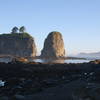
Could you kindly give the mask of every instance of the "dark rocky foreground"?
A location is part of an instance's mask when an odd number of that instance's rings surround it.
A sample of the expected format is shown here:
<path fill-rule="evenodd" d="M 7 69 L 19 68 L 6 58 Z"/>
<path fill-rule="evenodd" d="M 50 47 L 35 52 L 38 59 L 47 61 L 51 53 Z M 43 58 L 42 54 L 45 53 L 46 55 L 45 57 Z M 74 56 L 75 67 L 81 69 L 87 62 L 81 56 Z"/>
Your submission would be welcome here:
<path fill-rule="evenodd" d="M 13 62 L 7 63 L 9 64 L 4 63 L 0 63 L 0 79 L 3 81 L 5 81 L 5 85 L 0 87 L 0 100 L 100 100 L 100 63 L 96 63 L 96 60 L 95 62 L 80 64 L 50 64 L 32 63 Z"/>

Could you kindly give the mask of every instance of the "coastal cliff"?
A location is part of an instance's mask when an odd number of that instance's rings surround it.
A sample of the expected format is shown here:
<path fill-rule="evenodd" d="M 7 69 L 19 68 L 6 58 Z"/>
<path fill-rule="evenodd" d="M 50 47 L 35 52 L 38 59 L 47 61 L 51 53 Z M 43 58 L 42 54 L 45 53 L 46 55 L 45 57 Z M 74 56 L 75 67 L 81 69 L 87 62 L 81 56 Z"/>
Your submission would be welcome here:
<path fill-rule="evenodd" d="M 36 47 L 34 39 L 27 33 L 13 33 L 11 34 L 1 34 L 0 37 L 0 53 L 1 57 L 3 54 L 4 56 L 8 55 L 15 56 L 24 57 L 28 57 L 32 56 L 32 57 L 36 56 Z"/>

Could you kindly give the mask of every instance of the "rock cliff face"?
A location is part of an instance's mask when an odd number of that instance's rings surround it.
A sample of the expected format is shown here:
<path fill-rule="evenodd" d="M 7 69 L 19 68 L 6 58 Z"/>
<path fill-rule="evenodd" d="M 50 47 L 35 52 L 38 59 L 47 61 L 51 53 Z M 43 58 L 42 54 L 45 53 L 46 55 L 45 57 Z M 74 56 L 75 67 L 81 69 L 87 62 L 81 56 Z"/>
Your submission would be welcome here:
<path fill-rule="evenodd" d="M 64 57 L 65 56 L 65 52 L 63 39 L 61 33 L 57 32 L 51 32 L 47 37 L 45 40 L 44 45 L 44 47 L 41 53 L 41 57 L 44 58 L 57 58 Z"/>
<path fill-rule="evenodd" d="M 5 55 L 3 56 L 8 55 L 14 56 L 25 57 L 36 56 L 36 46 L 33 38 L 27 34 L 25 33 L 21 33 L 23 34 L 8 34 L 0 35 L 0 55 Z"/>

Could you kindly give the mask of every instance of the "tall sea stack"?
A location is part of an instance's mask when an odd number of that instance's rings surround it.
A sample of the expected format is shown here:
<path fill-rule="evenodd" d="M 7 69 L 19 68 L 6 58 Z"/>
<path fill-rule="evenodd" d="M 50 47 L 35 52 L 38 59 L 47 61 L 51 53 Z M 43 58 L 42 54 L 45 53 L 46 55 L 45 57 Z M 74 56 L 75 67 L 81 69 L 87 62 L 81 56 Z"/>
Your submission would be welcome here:
<path fill-rule="evenodd" d="M 35 43 L 34 38 L 33 38 L 27 33 L 19 33 L 21 34 L 17 33 L 14 33 L 10 34 L 4 34 L 0 35 L 0 56 L 4 55 L 3 56 L 9 55 L 11 56 L 26 57 L 35 57 L 36 55 L 36 47 Z"/>
<path fill-rule="evenodd" d="M 47 59 L 51 58 L 49 59 L 56 58 L 60 58 L 65 56 L 65 51 L 63 39 L 61 33 L 59 32 L 54 31 L 54 32 L 49 33 L 49 34 L 45 40 L 43 50 L 41 52 L 41 57 L 44 58 L 49 58 Z"/>

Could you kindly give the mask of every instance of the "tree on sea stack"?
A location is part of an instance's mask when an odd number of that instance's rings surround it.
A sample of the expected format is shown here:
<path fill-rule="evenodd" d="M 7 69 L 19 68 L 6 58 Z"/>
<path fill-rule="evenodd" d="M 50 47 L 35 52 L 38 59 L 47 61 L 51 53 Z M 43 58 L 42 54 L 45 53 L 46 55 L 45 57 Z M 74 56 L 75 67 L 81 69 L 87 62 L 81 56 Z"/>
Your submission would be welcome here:
<path fill-rule="evenodd" d="M 23 25 L 21 28 L 20 26 L 19 32 L 21 33 L 25 33 L 26 29 Z"/>
<path fill-rule="evenodd" d="M 17 28 L 16 26 L 12 28 L 12 32 L 10 33 L 18 33 L 18 26 Z"/>

